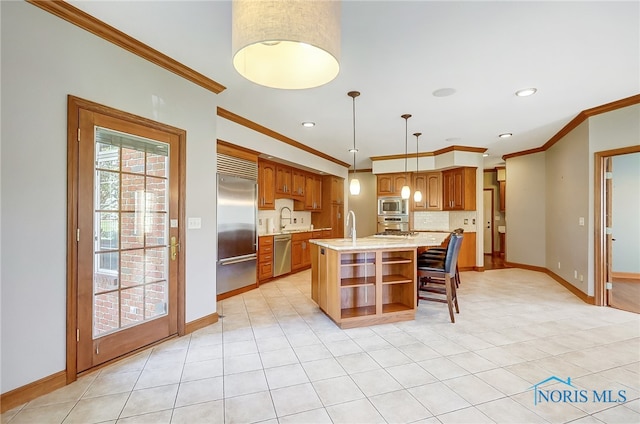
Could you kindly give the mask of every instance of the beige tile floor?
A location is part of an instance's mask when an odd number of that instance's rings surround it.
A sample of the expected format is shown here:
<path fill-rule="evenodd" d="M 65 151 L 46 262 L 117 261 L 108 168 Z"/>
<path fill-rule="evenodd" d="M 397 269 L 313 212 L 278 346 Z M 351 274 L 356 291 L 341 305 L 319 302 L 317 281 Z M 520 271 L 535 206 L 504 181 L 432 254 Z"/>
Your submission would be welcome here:
<path fill-rule="evenodd" d="M 640 423 L 640 316 L 623 311 L 586 305 L 543 273 L 516 269 L 463 273 L 459 295 L 461 311 L 455 324 L 450 324 L 445 304 L 421 303 L 414 321 L 341 331 L 310 299 L 310 271 L 306 271 L 266 284 L 256 290 L 219 302 L 218 311 L 223 317 L 219 322 L 187 336 L 170 341 L 79 379 L 77 382 L 2 414 L 2 423 L 372 423 L 534 423 L 557 422 L 592 423 Z M 588 391 L 625 390 L 627 402 L 540 403 L 534 406 L 532 386 L 553 375 L 563 379 L 570 377 L 574 386 Z M 558 383 L 545 388 L 562 390 L 565 386 Z"/>

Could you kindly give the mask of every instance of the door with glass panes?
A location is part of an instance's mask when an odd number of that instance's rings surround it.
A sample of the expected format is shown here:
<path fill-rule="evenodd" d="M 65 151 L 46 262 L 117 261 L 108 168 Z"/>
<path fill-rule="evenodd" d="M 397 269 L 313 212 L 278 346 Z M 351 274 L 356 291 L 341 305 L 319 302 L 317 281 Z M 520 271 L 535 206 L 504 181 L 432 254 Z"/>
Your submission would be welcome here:
<path fill-rule="evenodd" d="M 79 109 L 78 120 L 77 243 L 77 373 L 81 372 L 176 334 L 178 318 L 178 258 L 180 253 L 178 216 L 179 202 L 180 137 L 173 133 L 96 111 Z"/>

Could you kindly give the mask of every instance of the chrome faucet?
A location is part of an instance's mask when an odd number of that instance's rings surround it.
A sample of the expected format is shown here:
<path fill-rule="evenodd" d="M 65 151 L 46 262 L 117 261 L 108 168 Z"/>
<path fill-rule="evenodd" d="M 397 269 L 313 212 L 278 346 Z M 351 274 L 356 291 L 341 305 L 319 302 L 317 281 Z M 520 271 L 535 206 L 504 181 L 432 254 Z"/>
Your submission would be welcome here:
<path fill-rule="evenodd" d="M 282 207 L 280 211 L 280 229 L 284 231 L 285 225 L 283 224 L 283 220 L 288 219 L 290 225 L 292 221 L 292 212 L 290 208 L 285 206 L 286 207 Z M 283 212 L 285 209 L 289 211 L 289 217 L 287 218 L 283 218 Z"/>
<path fill-rule="evenodd" d="M 352 216 L 353 217 L 353 221 L 351 229 L 351 233 L 352 243 L 354 243 L 355 245 L 356 239 L 356 219 L 355 214 L 353 210 L 349 210 L 347 216 L 346 222 L 347 228 L 349 225 L 350 217 Z"/>

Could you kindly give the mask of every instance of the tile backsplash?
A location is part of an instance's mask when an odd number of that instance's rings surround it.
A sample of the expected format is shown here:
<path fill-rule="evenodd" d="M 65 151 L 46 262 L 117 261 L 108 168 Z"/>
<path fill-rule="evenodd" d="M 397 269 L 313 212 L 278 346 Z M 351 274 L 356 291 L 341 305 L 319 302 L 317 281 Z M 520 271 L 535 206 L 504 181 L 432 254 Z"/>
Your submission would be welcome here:
<path fill-rule="evenodd" d="M 294 211 L 294 201 L 291 199 L 275 199 L 275 210 L 258 210 L 258 234 L 264 234 L 273 232 L 268 227 L 269 222 L 272 220 L 276 231 L 280 231 L 280 212 L 283 207 L 287 207 L 292 210 L 291 217 L 291 222 L 287 219 L 289 215 L 289 211 L 284 211 L 284 223 L 287 229 L 308 229 L 311 224 L 311 212 L 305 211 Z"/>
<path fill-rule="evenodd" d="M 451 231 L 456 228 L 462 228 L 466 231 L 472 232 L 476 232 L 476 211 L 438 211 L 436 212 L 414 212 L 413 221 L 413 229 L 418 230 L 445 231 Z"/>

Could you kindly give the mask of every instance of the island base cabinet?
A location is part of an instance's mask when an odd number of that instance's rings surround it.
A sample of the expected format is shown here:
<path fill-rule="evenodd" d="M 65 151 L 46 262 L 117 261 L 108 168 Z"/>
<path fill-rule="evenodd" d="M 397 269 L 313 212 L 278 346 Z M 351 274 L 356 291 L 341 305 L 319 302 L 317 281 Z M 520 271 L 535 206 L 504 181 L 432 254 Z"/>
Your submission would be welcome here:
<path fill-rule="evenodd" d="M 397 251 L 339 251 L 312 244 L 312 298 L 327 315 L 341 328 L 348 328 L 410 320 L 415 319 L 416 299 L 416 249 Z"/>

